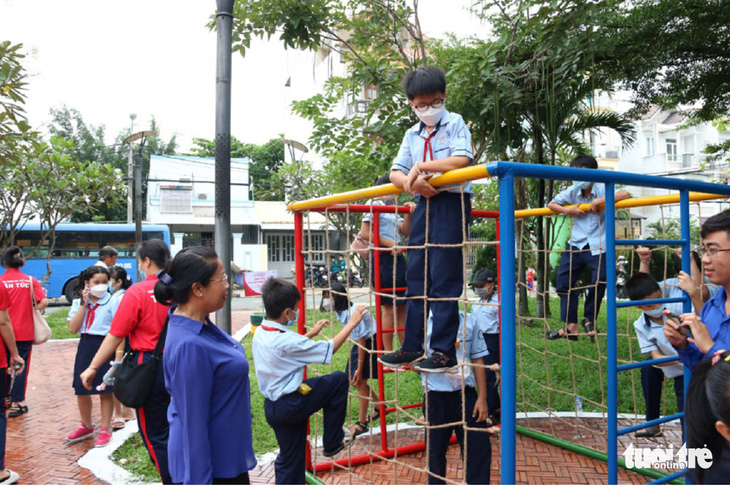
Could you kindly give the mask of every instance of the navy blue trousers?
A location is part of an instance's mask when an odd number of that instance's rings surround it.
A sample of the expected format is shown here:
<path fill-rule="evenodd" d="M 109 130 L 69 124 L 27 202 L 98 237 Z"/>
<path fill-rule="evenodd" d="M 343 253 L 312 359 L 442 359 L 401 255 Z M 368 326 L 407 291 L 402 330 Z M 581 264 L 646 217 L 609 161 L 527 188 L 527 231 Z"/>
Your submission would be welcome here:
<path fill-rule="evenodd" d="M 173 484 L 168 467 L 167 447 L 169 436 L 169 425 L 167 417 L 167 412 L 170 401 L 170 396 L 167 392 L 165 386 L 162 360 L 160 359 L 155 368 L 155 382 L 152 390 L 144 406 L 136 410 L 140 434 L 151 458 L 159 473 L 163 484 Z M 152 350 L 137 354 L 137 362 L 147 362 L 152 354 Z M 143 357 L 143 361 L 138 360 L 141 353 Z"/>
<path fill-rule="evenodd" d="M 344 437 L 343 426 L 346 412 L 349 382 L 346 374 L 340 370 L 330 374 L 307 379 L 303 382 L 311 387 L 311 391 L 305 396 L 295 391 L 274 401 L 265 398 L 264 407 L 266 420 L 274 430 L 280 450 L 275 462 L 275 484 L 305 484 L 305 470 L 307 425 L 309 417 L 319 410 L 323 410 L 323 446 L 325 451 L 334 451 L 342 442 Z"/>
<path fill-rule="evenodd" d="M 459 325 L 459 309 L 457 300 L 428 302 L 425 297 L 438 298 L 457 298 L 463 293 L 463 246 L 454 247 L 429 247 L 427 256 L 425 249 L 408 249 L 407 296 L 417 298 L 407 300 L 405 334 L 402 349 L 410 351 L 422 351 L 424 347 L 424 330 L 429 308 L 433 313 L 433 328 L 429 346 L 435 351 L 439 351 L 452 358 L 456 358 L 455 344 Z M 446 192 L 442 192 L 429 200 L 421 196 L 413 214 L 409 246 L 423 246 L 426 242 L 426 221 L 428 216 L 428 243 L 433 244 L 462 244 L 464 240 L 464 230 L 468 231 L 471 209 L 470 195 Z"/>
<path fill-rule="evenodd" d="M 587 290 L 584 308 L 584 318 L 591 322 L 595 322 L 606 290 L 606 254 L 592 255 L 588 244 L 584 247 L 583 251 L 576 247 L 570 247 L 566 245 L 566 252 L 562 254 L 556 279 L 556 290 L 560 297 L 561 305 L 561 320 L 566 323 L 578 323 L 578 292 L 573 289 L 583 269 L 588 266 L 591 270 L 591 283 Z"/>
<path fill-rule="evenodd" d="M 16 343 L 20 357 L 25 361 L 25 366 L 21 374 L 16 375 L 12 390 L 10 390 L 11 402 L 21 402 L 26 399 L 27 380 L 30 364 L 31 353 L 33 344 L 33 340 L 30 341 L 16 341 Z M 9 352 L 5 355 L 9 357 Z"/>
<path fill-rule="evenodd" d="M 467 484 L 490 484 L 491 462 L 491 444 L 487 429 L 486 421 L 477 423 L 472 414 L 477 396 L 476 390 L 472 387 L 466 387 L 465 392 L 465 419 L 467 427 L 483 429 L 478 431 L 470 430 L 466 432 L 461 425 L 435 428 L 436 425 L 462 422 L 462 394 L 461 390 L 450 392 L 428 391 L 428 413 L 426 417 L 430 425 L 427 429 L 429 450 L 428 455 L 429 471 L 442 477 L 446 477 L 446 454 L 452 434 L 455 433 L 461 449 L 466 471 L 465 475 Z M 442 480 L 429 475 L 429 484 L 446 484 Z M 464 436 L 466 436 L 466 461 L 464 461 Z"/>
<path fill-rule="evenodd" d="M 499 393 L 499 388 L 497 385 L 497 377 L 496 372 L 486 369 L 487 393 L 487 403 L 490 416 L 499 415 L 501 409 L 501 405 Z M 498 333 L 492 334 L 485 333 L 483 334 L 489 354 L 483 357 L 484 365 L 500 364 L 500 342 Z"/>
<path fill-rule="evenodd" d="M 647 421 L 656 419 L 660 417 L 663 387 L 665 375 L 662 370 L 651 366 L 646 366 L 641 368 L 641 380 L 645 403 L 646 417 Z M 684 411 L 684 376 L 678 376 L 673 379 L 678 413 Z M 682 419 L 683 437 L 684 440 L 684 419 Z"/>

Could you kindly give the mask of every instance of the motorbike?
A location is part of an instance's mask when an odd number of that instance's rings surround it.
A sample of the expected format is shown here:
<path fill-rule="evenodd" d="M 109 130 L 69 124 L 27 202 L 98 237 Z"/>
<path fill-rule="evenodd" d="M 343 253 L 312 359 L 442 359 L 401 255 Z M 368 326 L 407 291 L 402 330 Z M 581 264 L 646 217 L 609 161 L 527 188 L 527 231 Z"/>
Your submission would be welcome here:
<path fill-rule="evenodd" d="M 365 285 L 364 282 L 360 276 L 359 272 L 355 271 L 351 271 L 349 278 L 349 281 L 348 286 L 351 287 L 357 287 L 361 288 Z"/>
<path fill-rule="evenodd" d="M 323 288 L 328 286 L 329 278 L 326 270 L 324 266 L 314 265 L 308 265 L 305 269 L 305 285 L 311 285 L 315 287 Z"/>

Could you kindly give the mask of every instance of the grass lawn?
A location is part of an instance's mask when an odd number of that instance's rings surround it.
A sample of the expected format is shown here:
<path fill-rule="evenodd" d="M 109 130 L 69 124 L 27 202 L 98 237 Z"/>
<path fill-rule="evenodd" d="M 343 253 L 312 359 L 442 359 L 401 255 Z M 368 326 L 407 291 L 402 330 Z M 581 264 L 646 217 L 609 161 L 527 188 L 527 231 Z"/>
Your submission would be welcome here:
<path fill-rule="evenodd" d="M 65 307 L 65 308 L 54 312 L 50 315 L 46 315 L 46 320 L 52 331 L 52 339 L 61 339 L 78 338 L 80 335 L 70 333 L 68 329 L 67 317 L 71 307 Z"/>
<path fill-rule="evenodd" d="M 549 301 L 554 316 L 546 320 L 519 316 L 517 333 L 518 351 L 517 410 L 530 412 L 551 410 L 556 411 L 573 411 L 575 407 L 575 395 L 582 396 L 584 412 L 606 411 L 606 335 L 599 336 L 594 344 L 584 335 L 577 341 L 560 340 L 548 341 L 544 338 L 546 329 L 559 329 L 562 325 L 559 320 L 559 299 L 555 297 Z M 258 388 L 251 348 L 252 337 L 248 335 L 242 342 L 251 368 L 251 402 L 253 417 L 253 444 L 256 455 L 278 449 L 273 431 L 266 422 L 263 410 L 263 398 Z M 420 402 L 423 398 L 420 377 L 414 373 L 388 373 L 385 378 L 385 400 L 396 400 L 402 405 Z M 618 309 L 618 341 L 619 363 L 643 360 L 633 329 L 633 322 L 640 314 L 640 310 L 632 309 Z M 644 408 L 639 369 L 620 373 L 618 384 L 620 413 L 643 414 Z M 310 366 L 309 376 L 328 373 L 332 370 L 345 370 L 350 344 L 345 344 L 335 355 L 331 365 Z M 140 461 L 135 457 L 147 458 L 147 453 L 140 441 L 135 447 L 130 438 L 122 454 L 118 451 L 115 455 L 128 461 L 123 467 L 130 469 L 138 462 L 150 464 L 148 459 Z M 676 404 L 672 386 L 665 386 L 665 414 L 676 413 Z M 356 398 L 350 395 L 349 414 L 345 423 L 352 423 L 357 419 L 358 407 Z M 342 327 L 336 320 L 322 331 L 322 339 L 334 336 Z M 409 416 L 389 414 L 387 423 L 410 421 Z M 601 332 L 605 333 L 606 311 L 604 302 L 598 321 Z M 310 322 L 331 317 L 318 311 Z M 535 300 L 530 299 L 530 311 L 533 315 Z M 377 390 L 377 382 L 371 380 L 371 385 Z M 420 416 L 420 410 L 413 410 L 413 415 Z M 153 477 L 157 474 L 152 467 Z"/>

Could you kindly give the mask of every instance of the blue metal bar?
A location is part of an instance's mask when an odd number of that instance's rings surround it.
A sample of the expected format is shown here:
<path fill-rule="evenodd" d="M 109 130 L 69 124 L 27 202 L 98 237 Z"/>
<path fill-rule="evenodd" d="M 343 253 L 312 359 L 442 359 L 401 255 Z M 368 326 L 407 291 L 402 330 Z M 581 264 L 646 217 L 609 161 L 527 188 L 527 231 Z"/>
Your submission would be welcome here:
<path fill-rule="evenodd" d="M 617 434 L 618 422 L 618 391 L 617 382 L 618 378 L 617 369 L 618 358 L 617 353 L 616 281 L 615 216 L 615 186 L 612 181 L 605 184 L 605 217 L 607 250 L 605 255 L 606 261 L 606 282 L 611 283 L 607 287 L 607 353 L 608 357 L 607 366 L 608 404 L 607 410 L 608 414 L 607 426 L 608 432 L 608 484 L 618 484 L 618 438 Z"/>
<path fill-rule="evenodd" d="M 679 478 L 688 473 L 688 469 L 684 469 L 684 470 L 668 475 L 654 481 L 647 483 L 648 485 L 661 484 L 665 484 L 671 481 Z M 688 476 L 685 480 L 685 484 L 692 484 L 687 482 Z"/>
<path fill-rule="evenodd" d="M 657 425 L 679 419 L 683 418 L 684 413 L 679 413 L 663 417 L 649 421 L 634 425 L 618 430 L 618 435 L 623 435 L 652 426 Z"/>
<path fill-rule="evenodd" d="M 508 172 L 499 177 L 500 243 L 500 267 L 503 271 L 501 275 L 501 317 L 501 348 L 502 352 L 501 361 L 502 385 L 501 408 L 502 412 L 501 437 L 501 484 L 515 484 L 516 476 L 516 302 L 515 298 L 516 290 L 515 270 L 516 266 L 515 252 L 514 175 Z"/>
<path fill-rule="evenodd" d="M 616 182 L 627 185 L 691 191 L 726 196 L 730 196 L 730 187 L 718 184 L 668 178 L 623 172 L 594 169 L 590 169 L 500 161 L 486 165 L 489 176 L 501 176 L 511 172 L 512 177 L 525 177 L 541 179 L 591 181 L 595 182 L 612 183 Z"/>
<path fill-rule="evenodd" d="M 686 242 L 682 247 L 682 268 L 684 272 L 691 275 L 691 262 L 692 256 L 690 253 L 690 240 L 691 236 L 690 231 L 689 193 L 689 190 L 685 189 L 680 191 L 680 214 L 681 236 Z M 684 371 L 684 396 L 688 397 L 688 390 L 692 375 L 692 371 L 685 364 Z M 689 301 L 685 301 L 683 309 L 686 313 L 691 312 L 692 307 Z M 689 474 L 685 479 L 685 484 L 694 484 Z M 687 437 L 687 426 L 685 420 L 683 433 L 683 437 Z M 683 410 L 681 415 L 684 416 Z"/>
<path fill-rule="evenodd" d="M 617 246 L 628 245 L 635 245 L 637 246 L 642 245 L 651 246 L 662 245 L 666 245 L 679 246 L 684 244 L 684 240 L 617 240 L 616 243 Z"/>
<path fill-rule="evenodd" d="M 639 368 L 667 363 L 670 363 L 679 361 L 679 357 L 675 355 L 667 357 L 636 362 L 621 365 L 617 367 L 617 371 L 624 371 Z"/>
<path fill-rule="evenodd" d="M 645 305 L 649 305 L 665 303 L 685 303 L 689 302 L 689 297 L 667 297 L 669 298 L 648 299 L 637 301 L 631 301 L 617 302 L 616 305 L 619 308 L 634 307 L 639 305 L 643 306 Z"/>

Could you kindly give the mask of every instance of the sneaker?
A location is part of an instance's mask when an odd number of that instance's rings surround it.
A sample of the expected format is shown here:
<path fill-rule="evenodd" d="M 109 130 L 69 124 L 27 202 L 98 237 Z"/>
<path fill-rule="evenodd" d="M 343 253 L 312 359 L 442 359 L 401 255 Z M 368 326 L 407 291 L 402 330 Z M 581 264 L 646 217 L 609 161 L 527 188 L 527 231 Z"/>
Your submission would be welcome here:
<path fill-rule="evenodd" d="M 403 350 L 399 348 L 399 350 L 385 354 L 379 357 L 378 361 L 388 368 L 393 369 L 401 368 L 407 366 L 420 359 L 424 355 L 420 352 Z"/>
<path fill-rule="evenodd" d="M 74 443 L 85 439 L 93 436 L 94 431 L 94 427 L 88 427 L 82 422 L 80 426 L 75 430 L 67 435 L 67 438 L 70 443 Z"/>
<path fill-rule="evenodd" d="M 354 441 L 355 436 L 351 431 L 347 429 L 343 429 L 344 435 L 343 440 L 338 447 L 337 447 L 332 451 L 323 451 L 323 456 L 328 458 L 332 457 L 336 455 L 346 448 L 347 446 L 351 445 Z"/>
<path fill-rule="evenodd" d="M 95 447 L 103 447 L 109 444 L 112 437 L 112 432 L 108 428 L 102 427 L 95 442 Z"/>
<path fill-rule="evenodd" d="M 20 477 L 18 473 L 13 471 L 9 469 L 4 470 L 9 474 L 9 476 L 0 482 L 0 485 L 8 485 L 17 483 Z"/>
<path fill-rule="evenodd" d="M 648 438 L 659 437 L 664 434 L 658 426 L 650 426 L 640 432 L 635 433 L 635 437 L 642 438 Z"/>
<path fill-rule="evenodd" d="M 456 360 L 436 351 L 431 356 L 412 367 L 415 371 L 435 373 L 444 373 L 455 368 L 458 364 Z"/>

